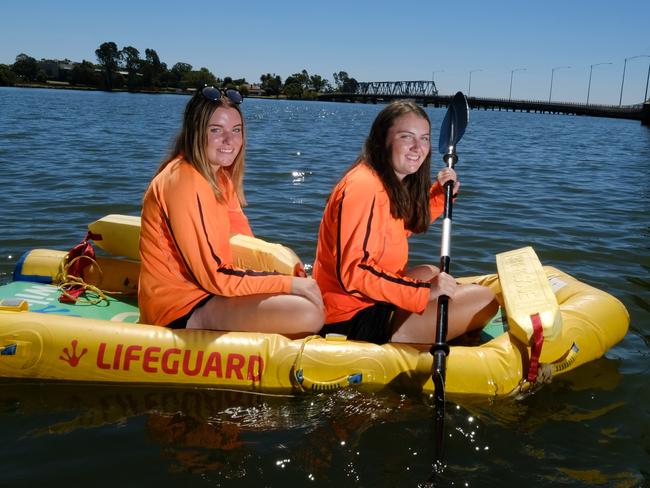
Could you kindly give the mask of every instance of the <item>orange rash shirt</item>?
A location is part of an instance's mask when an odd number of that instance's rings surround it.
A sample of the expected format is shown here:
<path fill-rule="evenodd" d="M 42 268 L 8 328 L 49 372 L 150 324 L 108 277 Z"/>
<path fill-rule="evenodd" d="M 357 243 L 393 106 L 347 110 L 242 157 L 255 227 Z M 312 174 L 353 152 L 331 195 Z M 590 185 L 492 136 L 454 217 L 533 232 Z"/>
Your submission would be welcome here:
<path fill-rule="evenodd" d="M 386 302 L 408 311 L 419 313 L 423 312 L 429 300 L 430 284 L 403 276 L 408 262 L 408 238 L 411 233 L 405 229 L 403 220 L 392 218 L 389 199 L 380 179 L 367 164 L 361 163 L 350 170 L 336 186 L 329 198 L 320 227 L 316 257 L 313 269 L 313 275 L 321 289 L 326 309 L 326 324 L 349 320 L 359 311 L 378 302 Z M 432 220 L 438 217 L 444 209 L 444 191 L 437 181 L 432 185 L 430 193 L 430 205 Z"/>
<path fill-rule="evenodd" d="M 207 180 L 189 164 L 180 158 L 170 163 L 153 179 L 144 196 L 140 241 L 141 271 L 139 281 L 138 296 L 142 323 L 166 325 L 187 314 L 202 300 L 211 295 L 219 295 L 228 297 L 269 293 L 290 293 L 292 277 L 273 273 L 252 271 L 233 267 L 229 237 L 236 233 L 253 235 L 246 217 L 243 213 L 232 184 L 224 172 L 220 172 L 218 183 L 223 192 L 224 202 L 219 202 Z"/>

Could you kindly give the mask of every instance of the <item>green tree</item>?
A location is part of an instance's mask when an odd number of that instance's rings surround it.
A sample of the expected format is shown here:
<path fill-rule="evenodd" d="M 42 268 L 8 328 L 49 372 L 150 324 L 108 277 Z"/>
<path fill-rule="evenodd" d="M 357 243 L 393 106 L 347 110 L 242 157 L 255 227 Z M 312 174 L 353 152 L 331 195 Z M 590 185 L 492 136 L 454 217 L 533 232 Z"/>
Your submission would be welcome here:
<path fill-rule="evenodd" d="M 120 72 L 116 72 L 114 75 L 113 80 L 113 87 L 117 89 L 122 89 L 126 85 L 126 81 L 124 77 Z"/>
<path fill-rule="evenodd" d="M 278 97 L 281 91 L 282 87 L 282 80 L 279 75 L 267 73 L 260 76 L 261 88 L 266 94 L 266 95 Z"/>
<path fill-rule="evenodd" d="M 12 71 L 10 66 L 4 64 L 0 64 L 0 86 L 12 86 L 16 83 L 17 79 L 16 74 Z"/>
<path fill-rule="evenodd" d="M 323 78 L 319 75 L 311 75 L 309 80 L 309 84 L 311 89 L 316 92 L 324 92 L 329 84 L 328 80 Z"/>
<path fill-rule="evenodd" d="M 104 74 L 105 87 L 108 91 L 112 90 L 114 84 L 115 74 L 118 68 L 119 62 L 121 59 L 121 53 L 114 42 L 103 42 L 95 52 L 97 59 L 103 70 Z"/>
<path fill-rule="evenodd" d="M 336 91 L 341 91 L 341 88 L 343 83 L 342 79 L 348 78 L 348 76 L 347 72 L 341 71 L 337 73 L 333 73 L 333 77 L 335 85 L 336 85 Z"/>
<path fill-rule="evenodd" d="M 23 53 L 20 54 L 15 57 L 15 62 L 12 67 L 13 72 L 19 77 L 27 81 L 34 81 L 39 73 L 39 67 L 37 62 L 34 58 Z"/>
<path fill-rule="evenodd" d="M 48 79 L 47 75 L 44 70 L 40 69 L 39 70 L 36 76 L 35 80 L 40 83 L 46 83 Z"/>
<path fill-rule="evenodd" d="M 302 69 L 302 72 L 293 74 L 288 77 L 285 81 L 283 92 L 287 97 L 292 98 L 303 98 L 304 93 L 309 89 L 309 85 L 310 79 L 307 71 Z"/>
<path fill-rule="evenodd" d="M 182 62 L 177 62 L 179 63 L 174 64 L 171 71 L 179 73 L 184 73 L 192 71 L 193 68 L 191 64 L 186 63 Z"/>
<path fill-rule="evenodd" d="M 217 85 L 217 79 L 207 68 L 203 67 L 196 71 L 194 70 L 183 74 L 181 81 L 181 87 L 186 88 L 201 88 L 206 85 Z"/>
<path fill-rule="evenodd" d="M 173 86 L 177 87 L 181 87 L 181 82 L 184 76 L 192 71 L 192 65 L 182 62 L 178 62 L 172 66 L 171 73 L 173 76 L 174 83 Z"/>
<path fill-rule="evenodd" d="M 43 71 L 46 76 L 46 79 L 56 79 L 59 81 L 65 81 L 59 78 L 61 71 L 59 68 L 60 61 L 55 59 L 46 59 L 42 58 L 38 63 L 39 69 Z"/>
<path fill-rule="evenodd" d="M 142 82 L 143 86 L 157 88 L 161 87 L 163 75 L 167 70 L 166 64 L 161 62 L 156 51 L 152 49 L 145 49 L 145 60 L 141 61 L 141 66 L 140 71 L 143 77 Z"/>
<path fill-rule="evenodd" d="M 343 93 L 355 93 L 358 87 L 358 83 L 356 79 L 349 77 L 348 73 L 344 71 L 342 71 L 333 74 L 333 76 L 337 89 L 336 91 Z"/>
<path fill-rule="evenodd" d="M 175 74 L 171 70 L 167 69 L 165 64 L 165 70 L 161 72 L 160 79 L 160 85 L 163 87 L 169 87 L 178 88 L 178 80 Z"/>
<path fill-rule="evenodd" d="M 80 63 L 75 64 L 71 72 L 71 83 L 75 85 L 81 85 L 98 86 L 99 82 L 98 76 L 95 70 L 95 66 L 89 61 L 84 60 Z"/>
<path fill-rule="evenodd" d="M 293 75 L 300 82 L 304 92 L 305 91 L 308 90 L 310 86 L 310 77 L 306 69 L 302 69 L 301 73 L 297 73 Z"/>
<path fill-rule="evenodd" d="M 302 98 L 303 94 L 303 90 L 301 85 L 296 80 L 289 77 L 285 82 L 284 86 L 282 91 L 287 98 L 295 99 Z"/>
<path fill-rule="evenodd" d="M 138 84 L 137 76 L 140 69 L 142 60 L 141 60 L 139 51 L 135 48 L 131 46 L 125 46 L 121 52 L 121 57 L 124 63 L 124 66 L 128 74 L 127 77 L 127 85 L 130 92 L 136 89 Z"/>

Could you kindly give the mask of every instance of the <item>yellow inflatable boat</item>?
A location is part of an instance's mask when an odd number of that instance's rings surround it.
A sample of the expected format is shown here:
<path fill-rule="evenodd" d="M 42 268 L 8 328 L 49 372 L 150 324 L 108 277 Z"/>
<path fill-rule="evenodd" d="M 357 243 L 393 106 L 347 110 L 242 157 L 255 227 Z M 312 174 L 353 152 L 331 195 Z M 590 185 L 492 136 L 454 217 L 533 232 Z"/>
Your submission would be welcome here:
<path fill-rule="evenodd" d="M 373 391 L 388 388 L 433 393 L 431 377 L 432 359 L 427 348 L 403 344 L 377 345 L 346 340 L 344 336 L 313 337 L 291 340 L 277 334 L 179 330 L 137 323 L 138 311 L 135 296 L 139 263 L 135 261 L 140 220 L 135 217 L 109 216 L 88 226 L 96 244 L 117 256 L 98 257 L 82 278 L 100 294 L 99 289 L 117 291 L 94 303 L 79 301 L 71 304 L 59 303 L 61 270 L 67 254 L 61 251 L 32 250 L 17 265 L 13 281 L 0 287 L 0 377 L 69 381 L 184 385 L 274 393 L 329 390 L 351 386 Z M 452 344 L 447 363 L 446 391 L 450 394 L 500 396 L 515 393 L 602 356 L 626 334 L 630 318 L 624 306 L 616 298 L 551 267 L 542 267 L 531 248 L 524 248 L 497 255 L 497 274 L 461 279 L 464 283 L 477 283 L 493 288 L 502 305 L 501 311 L 471 343 Z M 286 247 L 236 235 L 232 242 L 242 265 L 293 273 L 300 265 L 298 258 Z"/>

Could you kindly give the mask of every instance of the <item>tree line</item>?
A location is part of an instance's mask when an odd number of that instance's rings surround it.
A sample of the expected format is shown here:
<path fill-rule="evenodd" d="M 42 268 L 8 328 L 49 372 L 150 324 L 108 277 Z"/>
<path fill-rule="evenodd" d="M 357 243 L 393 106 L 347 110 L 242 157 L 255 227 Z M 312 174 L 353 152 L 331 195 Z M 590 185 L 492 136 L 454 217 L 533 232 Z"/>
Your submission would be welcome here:
<path fill-rule="evenodd" d="M 284 82 L 279 75 L 268 73 L 262 74 L 258 83 L 248 83 L 245 78 L 236 79 L 226 76 L 219 78 L 203 66 L 197 70 L 187 63 L 177 62 L 170 69 L 166 63 L 162 62 L 154 49 L 145 49 L 143 58 L 139 50 L 132 46 L 126 46 L 121 49 L 113 42 L 104 42 L 95 51 L 97 64 L 83 59 L 80 63 L 67 60 L 43 59 L 39 61 L 28 55 L 20 52 L 12 65 L 0 64 L 0 86 L 10 86 L 27 83 L 45 83 L 85 87 L 110 91 L 115 90 L 144 91 L 174 91 L 194 89 L 207 85 L 219 86 L 223 88 L 238 88 L 245 96 L 253 93 L 277 97 L 283 96 L 294 99 L 305 99 L 314 98 L 320 93 L 334 92 L 349 93 L 356 91 L 359 82 L 343 70 L 333 74 L 333 84 L 327 79 L 317 74 L 310 75 L 305 69 L 287 76 Z"/>

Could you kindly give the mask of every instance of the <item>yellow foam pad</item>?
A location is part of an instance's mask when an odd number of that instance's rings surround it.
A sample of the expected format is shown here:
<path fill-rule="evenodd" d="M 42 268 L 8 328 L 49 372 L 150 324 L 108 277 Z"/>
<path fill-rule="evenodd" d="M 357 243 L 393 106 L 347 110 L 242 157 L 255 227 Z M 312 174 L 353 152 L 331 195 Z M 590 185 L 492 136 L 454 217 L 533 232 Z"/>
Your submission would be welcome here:
<path fill-rule="evenodd" d="M 262 271 L 272 271 L 290 275 L 294 275 L 298 269 L 303 270 L 302 262 L 292 249 L 277 243 L 270 243 L 258 238 L 240 234 L 231 236 L 230 241 L 232 248 L 233 260 L 235 265 L 241 268 Z"/>
<path fill-rule="evenodd" d="M 510 330 L 512 334 L 525 344 L 529 344 L 534 330 L 530 316 L 538 314 L 541 320 L 544 338 L 548 340 L 553 340 L 561 335 L 562 323 L 557 300 L 551 288 L 541 264 L 532 247 L 526 247 L 516 250 L 497 254 L 496 259 L 498 275 L 501 287 Z"/>

